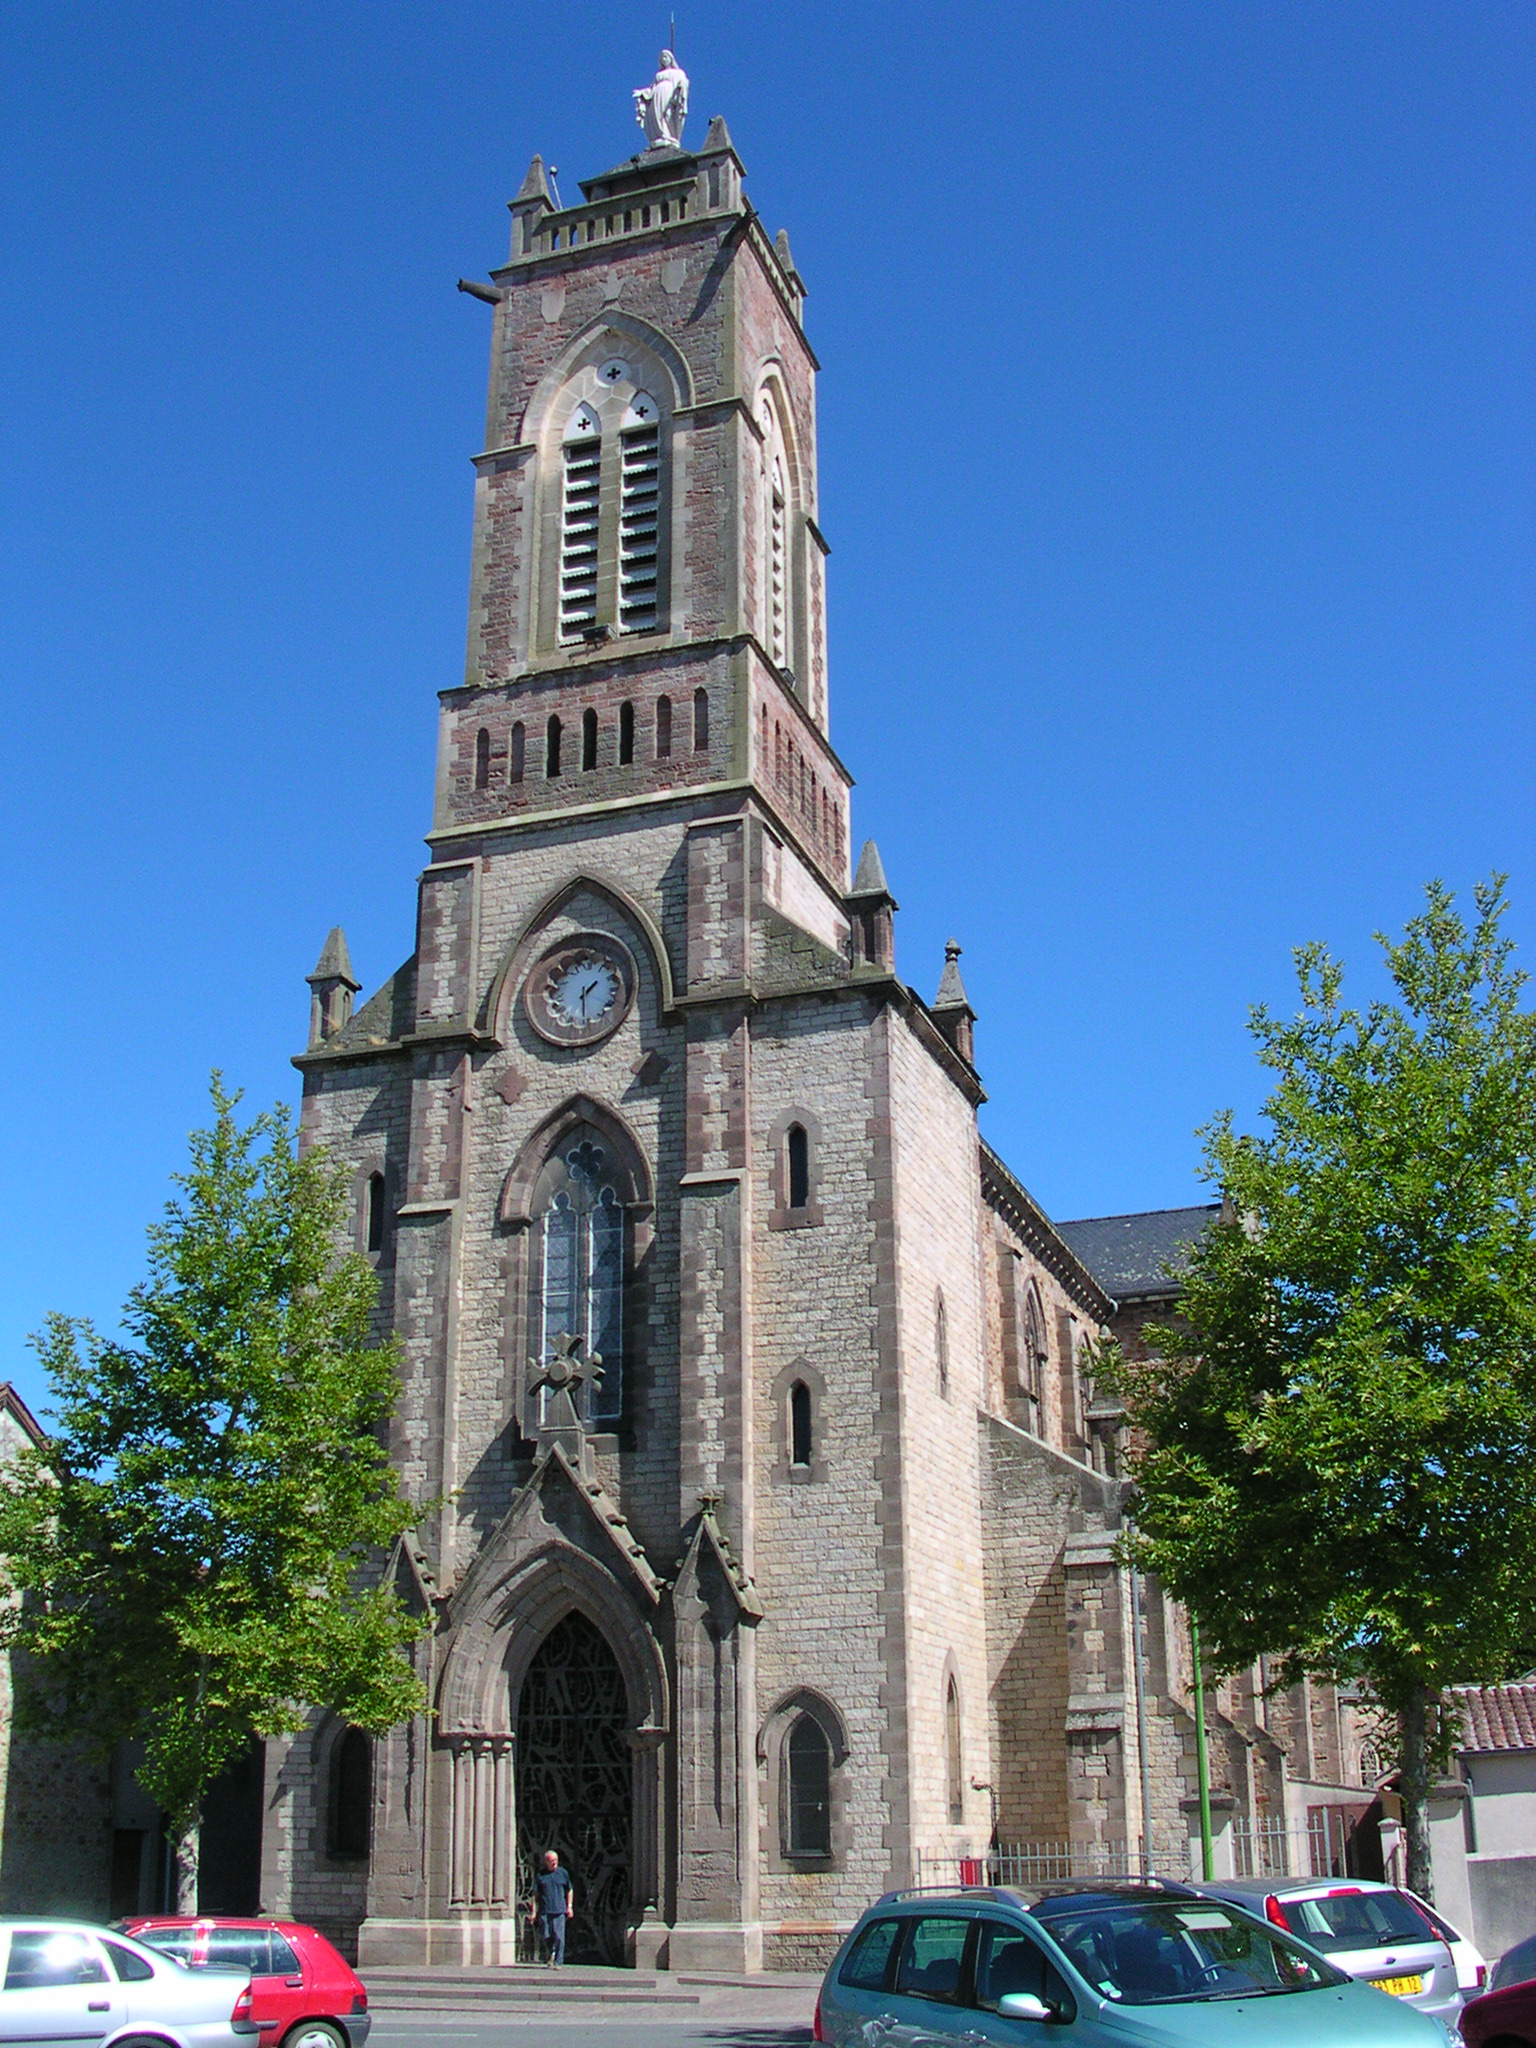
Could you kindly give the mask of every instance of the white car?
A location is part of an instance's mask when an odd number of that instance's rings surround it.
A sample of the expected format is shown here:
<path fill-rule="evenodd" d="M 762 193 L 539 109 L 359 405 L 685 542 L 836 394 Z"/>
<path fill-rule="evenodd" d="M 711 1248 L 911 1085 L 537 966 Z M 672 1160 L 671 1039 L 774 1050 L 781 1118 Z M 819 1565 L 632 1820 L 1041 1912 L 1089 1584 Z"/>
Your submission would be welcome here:
<path fill-rule="evenodd" d="M 0 1980 L 0 2043 L 49 2042 L 75 2048 L 256 2048 L 257 2024 L 252 2020 L 249 1972 L 204 1970 L 195 1972 L 127 1937 L 82 1922 L 19 1918 L 0 1921 L 3 1976 Z"/>

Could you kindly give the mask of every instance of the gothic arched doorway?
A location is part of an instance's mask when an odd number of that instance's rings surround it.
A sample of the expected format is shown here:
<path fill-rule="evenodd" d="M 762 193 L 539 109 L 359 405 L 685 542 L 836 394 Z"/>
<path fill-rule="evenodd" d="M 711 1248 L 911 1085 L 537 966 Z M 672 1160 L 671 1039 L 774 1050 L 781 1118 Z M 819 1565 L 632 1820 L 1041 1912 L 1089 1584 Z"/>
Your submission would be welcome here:
<path fill-rule="evenodd" d="M 518 1704 L 515 1753 L 518 1896 L 532 1897 L 535 1859 L 553 1847 L 573 1879 L 576 1912 L 569 1928 L 567 1955 L 572 1962 L 623 1964 L 631 1898 L 632 1765 L 627 1694 L 620 1667 L 602 1634 L 582 1615 L 573 1611 L 556 1624 L 534 1655 L 524 1678 Z"/>

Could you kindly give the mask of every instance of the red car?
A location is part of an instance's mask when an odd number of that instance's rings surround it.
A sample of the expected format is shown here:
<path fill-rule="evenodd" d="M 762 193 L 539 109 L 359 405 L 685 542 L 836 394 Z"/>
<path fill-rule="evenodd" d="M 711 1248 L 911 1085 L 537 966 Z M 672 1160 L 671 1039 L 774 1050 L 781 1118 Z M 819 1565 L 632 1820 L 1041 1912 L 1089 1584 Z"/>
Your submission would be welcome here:
<path fill-rule="evenodd" d="M 1459 2023 L 1462 2036 L 1469 2048 L 1484 2048 L 1484 2044 L 1498 2043 L 1500 2048 L 1536 2048 L 1536 1982 L 1523 1982 L 1490 1992 L 1471 2001 L 1462 2011 Z"/>
<path fill-rule="evenodd" d="M 124 1930 L 142 1943 L 189 1965 L 248 1968 L 251 1974 L 252 2017 L 259 2027 L 259 2048 L 362 2048 L 371 2027 L 367 1993 L 360 1979 L 330 1942 L 309 1926 L 266 1919 L 216 1916 L 194 1919 L 165 1916 L 127 1920 Z"/>

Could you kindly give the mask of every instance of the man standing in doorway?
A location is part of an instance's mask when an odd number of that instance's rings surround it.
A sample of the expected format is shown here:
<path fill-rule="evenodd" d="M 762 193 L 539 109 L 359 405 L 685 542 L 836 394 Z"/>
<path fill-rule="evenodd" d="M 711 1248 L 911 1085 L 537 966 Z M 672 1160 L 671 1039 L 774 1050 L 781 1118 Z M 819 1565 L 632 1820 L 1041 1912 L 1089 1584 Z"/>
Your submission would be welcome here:
<path fill-rule="evenodd" d="M 568 1920 L 573 1916 L 574 1892 L 570 1876 L 561 1865 L 556 1850 L 545 1851 L 535 1878 L 536 1896 L 530 1905 L 530 1917 L 535 1919 L 547 1967 L 559 1967 L 563 1965 Z"/>

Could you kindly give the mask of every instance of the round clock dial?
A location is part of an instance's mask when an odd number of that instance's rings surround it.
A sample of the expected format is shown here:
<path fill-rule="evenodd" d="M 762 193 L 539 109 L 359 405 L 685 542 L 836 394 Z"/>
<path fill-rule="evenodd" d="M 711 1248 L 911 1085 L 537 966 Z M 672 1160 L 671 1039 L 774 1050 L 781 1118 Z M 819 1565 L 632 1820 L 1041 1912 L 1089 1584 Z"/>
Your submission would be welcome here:
<path fill-rule="evenodd" d="M 548 1005 L 552 1014 L 565 1024 L 583 1029 L 601 1022 L 616 1008 L 622 993 L 621 978 L 611 962 L 594 956 L 586 956 L 561 965 L 549 981 Z"/>
<path fill-rule="evenodd" d="M 567 1047 L 596 1044 L 618 1028 L 629 1011 L 635 984 L 634 965 L 623 945 L 603 934 L 577 936 L 551 948 L 529 973 L 524 992 L 525 1011 L 532 1028 L 549 1042 Z"/>

